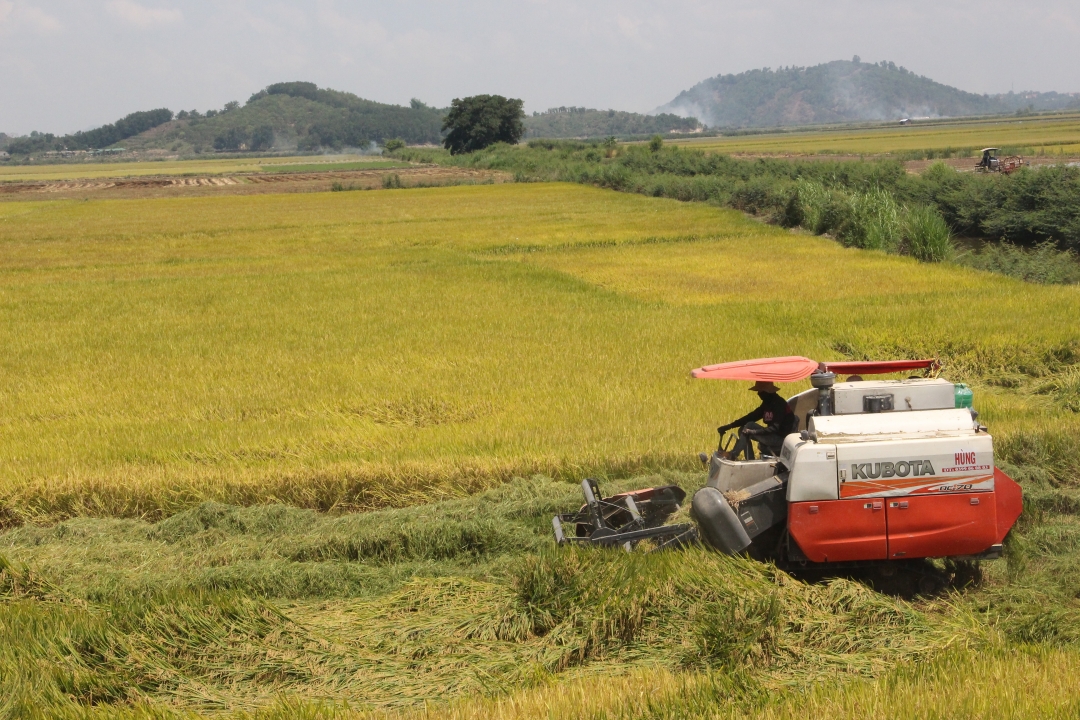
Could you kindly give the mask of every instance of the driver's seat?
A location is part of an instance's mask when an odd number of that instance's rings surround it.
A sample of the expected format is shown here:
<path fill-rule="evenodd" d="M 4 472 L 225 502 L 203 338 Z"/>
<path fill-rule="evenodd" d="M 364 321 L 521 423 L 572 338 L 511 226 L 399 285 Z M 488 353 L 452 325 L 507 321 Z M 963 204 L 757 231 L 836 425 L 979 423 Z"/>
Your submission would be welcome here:
<path fill-rule="evenodd" d="M 779 457 L 781 453 L 783 445 L 783 439 L 781 439 L 780 443 L 774 446 L 758 441 L 758 447 L 760 454 L 763 458 L 767 456 L 774 457 Z"/>

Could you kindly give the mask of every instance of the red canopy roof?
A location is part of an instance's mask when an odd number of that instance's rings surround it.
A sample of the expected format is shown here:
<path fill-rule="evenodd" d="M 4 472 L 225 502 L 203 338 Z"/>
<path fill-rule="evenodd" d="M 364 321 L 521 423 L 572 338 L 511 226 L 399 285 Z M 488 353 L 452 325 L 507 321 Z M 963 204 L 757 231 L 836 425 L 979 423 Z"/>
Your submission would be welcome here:
<path fill-rule="evenodd" d="M 850 361 L 828 362 L 821 363 L 821 369 L 838 374 L 885 374 L 937 367 L 939 362 L 935 359 L 919 360 L 867 361 Z"/>
<path fill-rule="evenodd" d="M 819 362 L 800 356 L 778 357 L 736 361 L 697 368 L 691 372 L 692 377 L 702 379 L 720 379 L 754 381 L 793 382 L 805 379 L 815 372 L 826 371 L 838 374 L 885 374 L 937 367 L 939 363 L 934 359 L 916 360 Z"/>
<path fill-rule="evenodd" d="M 789 357 L 756 359 L 731 362 L 707 366 L 693 370 L 691 374 L 693 378 L 785 382 L 794 382 L 807 378 L 818 369 L 819 363 L 804 357 L 791 356 Z"/>

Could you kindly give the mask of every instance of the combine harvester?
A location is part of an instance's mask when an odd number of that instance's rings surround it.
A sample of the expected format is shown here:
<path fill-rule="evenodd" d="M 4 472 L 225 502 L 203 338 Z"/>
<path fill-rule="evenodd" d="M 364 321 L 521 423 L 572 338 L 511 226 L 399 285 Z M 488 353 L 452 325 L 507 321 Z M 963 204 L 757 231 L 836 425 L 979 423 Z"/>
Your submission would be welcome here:
<path fill-rule="evenodd" d="M 582 482 L 585 504 L 578 513 L 557 516 L 553 522 L 557 542 L 633 547 L 645 540 L 653 548 L 674 547 L 702 540 L 717 551 L 773 561 L 785 569 L 835 571 L 872 566 L 888 576 L 905 561 L 938 558 L 977 560 L 1000 557 L 1003 540 L 1022 512 L 1021 487 L 994 465 L 993 440 L 972 407 L 972 393 L 966 386 L 935 377 L 866 381 L 861 376 L 925 370 L 930 374 L 939 367 L 935 360 L 820 363 L 800 356 L 734 362 L 694 369 L 694 378 L 776 382 L 795 382 L 809 378 L 813 387 L 787 400 L 796 420 L 796 430 L 785 438 L 778 455 L 740 461 L 729 458 L 723 435 L 718 450 L 705 460 L 709 468 L 708 483 L 693 496 L 692 514 L 696 524 L 665 524 L 686 496 L 678 486 L 650 488 L 602 498 L 594 479 Z M 936 580 L 928 575 L 918 589 L 932 592 Z M 836 382 L 837 375 L 854 375 L 845 382 Z"/>
<path fill-rule="evenodd" d="M 980 162 L 975 165 L 976 172 L 999 172 L 1007 175 L 1019 169 L 1025 165 L 1024 159 L 1020 156 L 1015 156 L 998 157 L 999 148 L 983 148 Z"/>

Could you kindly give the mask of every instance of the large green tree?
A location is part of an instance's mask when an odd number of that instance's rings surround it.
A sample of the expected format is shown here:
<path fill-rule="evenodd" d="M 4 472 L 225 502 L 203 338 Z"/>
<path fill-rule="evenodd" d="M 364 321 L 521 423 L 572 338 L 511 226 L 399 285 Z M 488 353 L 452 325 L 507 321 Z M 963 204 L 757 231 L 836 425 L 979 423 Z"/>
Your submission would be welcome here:
<path fill-rule="evenodd" d="M 497 95 L 479 95 L 454 100 L 441 130 L 448 133 L 444 140 L 444 147 L 454 154 L 466 153 L 482 149 L 497 142 L 516 143 L 525 134 L 523 101 L 519 99 L 510 99 Z"/>

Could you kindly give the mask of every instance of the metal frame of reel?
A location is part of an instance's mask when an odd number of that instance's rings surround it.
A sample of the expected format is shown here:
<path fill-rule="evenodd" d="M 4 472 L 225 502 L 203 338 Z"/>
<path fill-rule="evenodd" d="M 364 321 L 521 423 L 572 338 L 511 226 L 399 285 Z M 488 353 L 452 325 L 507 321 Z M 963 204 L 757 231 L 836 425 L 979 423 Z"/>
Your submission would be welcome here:
<path fill-rule="evenodd" d="M 652 539 L 659 540 L 653 551 L 678 547 L 697 542 L 698 536 L 696 527 L 689 523 L 648 527 L 646 519 L 640 511 L 632 493 L 622 494 L 616 503 L 602 498 L 596 480 L 589 477 L 580 483 L 586 505 L 578 512 L 557 515 L 551 520 L 558 545 L 587 544 L 608 547 L 622 546 L 629 553 L 641 540 Z M 621 515 L 625 512 L 629 514 L 629 521 L 616 526 L 609 522 L 609 517 Z M 563 524 L 575 525 L 575 534 L 569 536 L 564 530 Z M 580 528 L 585 524 L 592 529 L 585 535 L 580 535 Z"/>

